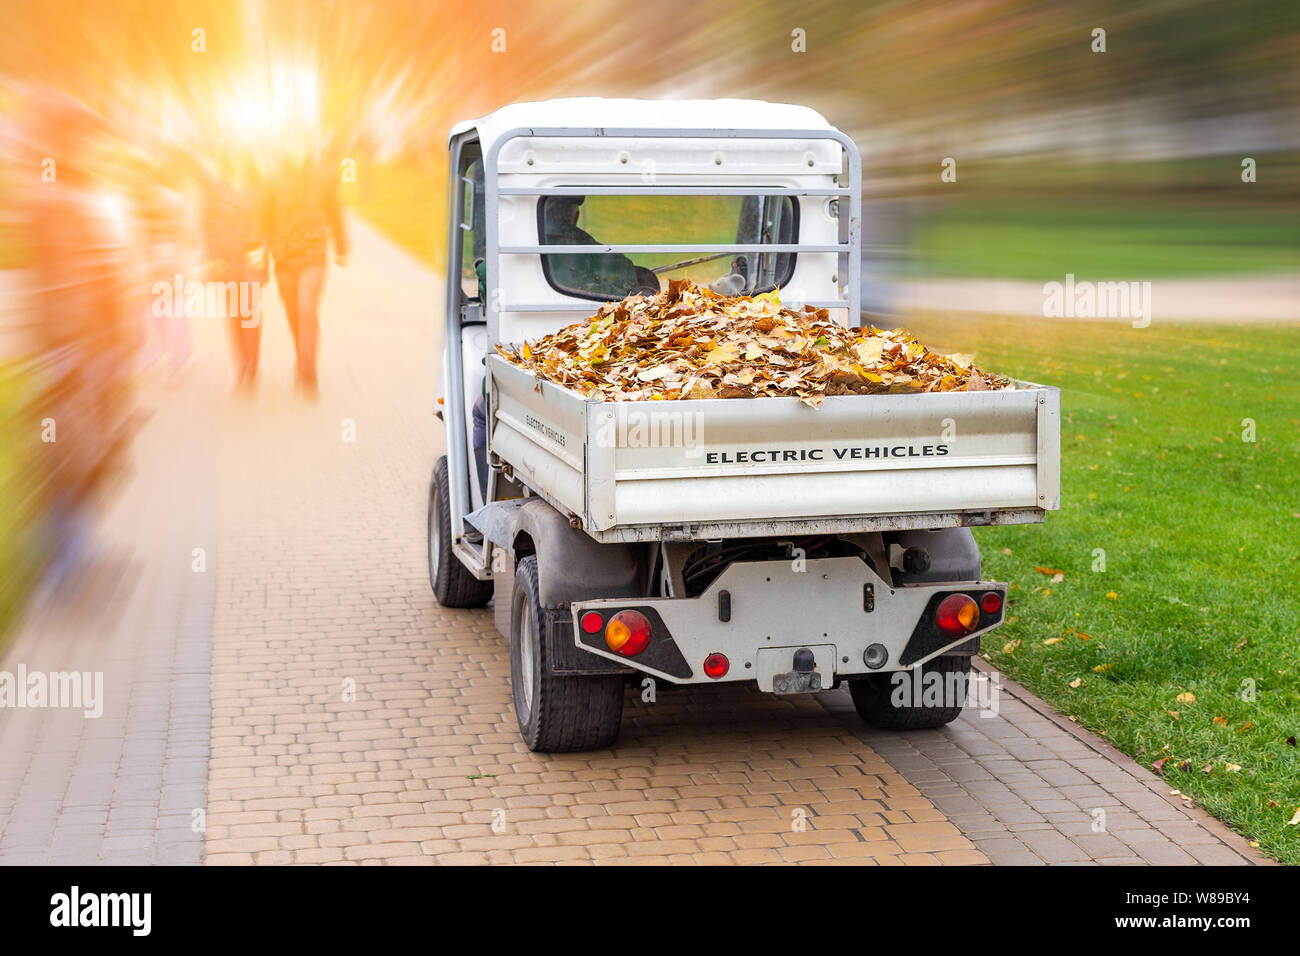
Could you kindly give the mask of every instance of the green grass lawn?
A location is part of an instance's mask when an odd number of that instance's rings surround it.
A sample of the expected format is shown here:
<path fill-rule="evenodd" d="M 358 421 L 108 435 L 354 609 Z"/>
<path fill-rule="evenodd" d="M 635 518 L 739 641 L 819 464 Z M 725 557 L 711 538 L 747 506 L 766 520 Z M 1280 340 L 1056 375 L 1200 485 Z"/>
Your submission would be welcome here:
<path fill-rule="evenodd" d="M 916 229 L 911 248 L 916 270 L 936 276 L 1061 280 L 1067 272 L 1091 280 L 1129 280 L 1225 274 L 1300 271 L 1300 219 L 1293 203 L 1272 206 L 1260 204 L 1195 203 L 1169 198 L 1095 201 L 1046 197 L 1036 201 L 979 199 L 938 204 Z"/>
<path fill-rule="evenodd" d="M 1284 863 L 1300 864 L 1300 826 L 1288 826 L 1300 801 L 1300 541 L 1300 330 L 1284 326 L 1153 325 L 1140 331 L 1122 324 L 916 316 L 907 323 L 927 344 L 975 354 L 984 367 L 1062 388 L 1062 508 L 1040 525 L 977 530 L 987 577 L 1011 583 L 1007 623 L 983 642 L 992 663 L 1147 766 L 1161 758 L 1169 788 L 1180 790 Z M 1256 441 L 1243 441 L 1244 419 L 1253 419 Z M 1065 572 L 1057 584 L 1036 567 Z"/>

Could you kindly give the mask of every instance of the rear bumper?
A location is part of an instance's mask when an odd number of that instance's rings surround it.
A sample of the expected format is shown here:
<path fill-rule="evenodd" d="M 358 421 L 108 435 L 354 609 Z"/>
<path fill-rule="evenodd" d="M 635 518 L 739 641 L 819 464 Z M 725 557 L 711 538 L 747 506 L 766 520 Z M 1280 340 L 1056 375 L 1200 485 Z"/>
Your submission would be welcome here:
<path fill-rule="evenodd" d="M 891 588 L 858 558 L 842 557 L 793 562 L 771 561 L 733 563 L 700 595 L 692 598 L 598 599 L 572 604 L 573 640 L 577 649 L 677 684 L 708 683 L 753 680 L 764 690 L 781 692 L 779 676 L 790 671 L 794 652 L 804 647 L 813 652 L 821 685 L 828 688 L 835 678 L 911 669 L 945 653 L 974 653 L 980 636 L 1003 622 L 1004 606 L 993 613 L 982 612 L 976 630 L 954 639 L 940 633 L 933 622 L 936 605 L 946 594 L 966 593 L 977 601 L 990 590 L 1005 599 L 1006 584 L 991 582 L 961 582 Z M 581 626 L 582 615 L 595 610 L 605 618 L 625 608 L 638 610 L 650 619 L 653 637 L 647 649 L 635 657 L 623 657 L 607 649 L 602 632 L 586 633 Z M 716 679 L 704 674 L 704 658 L 721 653 L 730 661 L 727 675 Z M 874 644 L 885 649 L 884 665 L 869 668 L 864 655 Z"/>

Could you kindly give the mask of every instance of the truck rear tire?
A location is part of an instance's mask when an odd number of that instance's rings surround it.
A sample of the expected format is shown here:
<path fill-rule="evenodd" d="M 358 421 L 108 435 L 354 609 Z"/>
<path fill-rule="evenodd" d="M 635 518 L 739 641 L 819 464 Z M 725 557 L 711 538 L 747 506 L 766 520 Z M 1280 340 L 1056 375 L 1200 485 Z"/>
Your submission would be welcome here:
<path fill-rule="evenodd" d="M 435 463 L 430 485 L 427 521 L 427 543 L 429 580 L 436 599 L 445 608 L 477 608 L 485 605 L 493 593 L 492 581 L 479 581 L 452 552 L 447 456 L 443 455 Z"/>
<path fill-rule="evenodd" d="M 610 746 L 618 736 L 622 714 L 625 681 L 622 675 L 566 676 L 553 674 L 539 596 L 537 558 L 530 554 L 518 563 L 512 595 L 510 653 L 512 695 L 521 735 L 530 750 L 549 753 L 591 750 Z"/>
<path fill-rule="evenodd" d="M 923 688 L 928 675 L 937 673 L 941 692 L 941 702 L 928 704 L 923 696 L 920 703 L 898 706 L 893 699 L 896 673 L 906 674 L 908 696 L 913 697 L 917 683 L 910 671 L 876 674 L 848 680 L 850 693 L 857 712 L 868 725 L 882 730 L 917 730 L 941 727 L 955 720 L 963 709 L 971 666 L 969 656 L 940 656 L 921 666 L 920 682 Z"/>

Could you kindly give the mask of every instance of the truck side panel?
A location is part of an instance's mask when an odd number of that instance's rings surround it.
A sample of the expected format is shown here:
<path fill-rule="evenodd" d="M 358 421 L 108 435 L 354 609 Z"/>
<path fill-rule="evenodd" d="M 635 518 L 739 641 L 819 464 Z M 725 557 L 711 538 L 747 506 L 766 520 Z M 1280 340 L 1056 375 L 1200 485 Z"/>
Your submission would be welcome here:
<path fill-rule="evenodd" d="M 925 527 L 924 516 L 947 516 L 974 512 L 983 524 L 1027 520 L 1059 505 L 1059 391 L 1023 383 L 1017 390 L 829 397 L 816 409 L 791 398 L 665 402 L 588 402 L 572 391 L 537 379 L 494 355 L 488 360 L 498 400 L 491 449 L 548 501 L 582 519 L 584 529 L 598 538 L 637 529 L 753 523 L 758 534 L 779 533 L 759 527 L 772 522 L 914 517 L 898 527 Z"/>
<path fill-rule="evenodd" d="M 491 393 L 493 405 L 490 421 L 490 451 L 509 464 L 527 485 L 543 493 L 558 507 L 580 516 L 586 513 L 585 457 L 586 405 L 564 390 L 522 373 L 516 376 L 493 376 Z M 499 360 L 493 355 L 488 362 L 494 367 Z"/>

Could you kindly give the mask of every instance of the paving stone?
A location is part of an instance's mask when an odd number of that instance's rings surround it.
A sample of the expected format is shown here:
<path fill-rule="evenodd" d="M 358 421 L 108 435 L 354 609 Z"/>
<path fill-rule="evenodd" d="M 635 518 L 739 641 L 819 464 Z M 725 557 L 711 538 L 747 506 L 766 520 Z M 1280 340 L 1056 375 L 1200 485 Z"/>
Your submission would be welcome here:
<path fill-rule="evenodd" d="M 1185 850 L 1167 840 L 1157 840 L 1138 844 L 1135 847 L 1139 855 L 1149 863 L 1156 865 L 1184 865 L 1195 864 L 1198 860 Z"/>
<path fill-rule="evenodd" d="M 1229 847 L 1221 843 L 1213 844 L 1195 844 L 1185 845 L 1185 850 L 1200 863 L 1205 865 L 1220 866 L 1231 866 L 1248 865 L 1249 861 Z"/>
<path fill-rule="evenodd" d="M 994 865 L 1007 865 L 1020 866 L 1024 865 L 1037 866 L 1045 865 L 1044 861 L 1032 851 L 1021 840 L 1010 838 L 981 840 L 976 843 L 979 850 L 984 853 Z"/>

